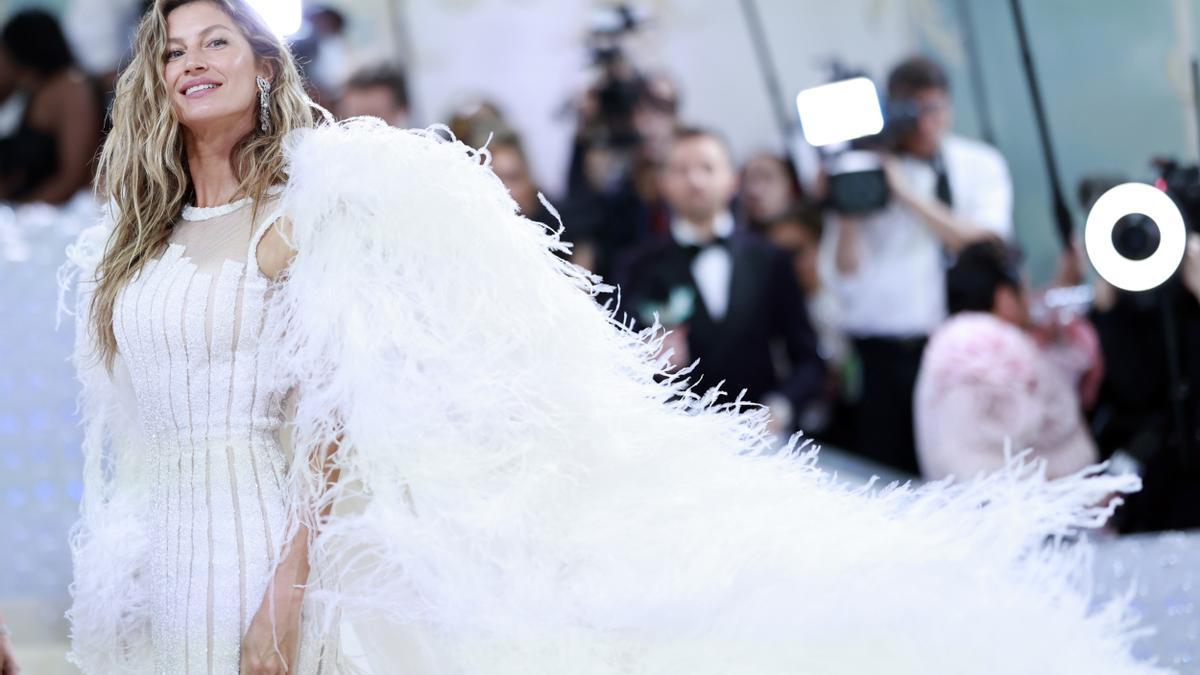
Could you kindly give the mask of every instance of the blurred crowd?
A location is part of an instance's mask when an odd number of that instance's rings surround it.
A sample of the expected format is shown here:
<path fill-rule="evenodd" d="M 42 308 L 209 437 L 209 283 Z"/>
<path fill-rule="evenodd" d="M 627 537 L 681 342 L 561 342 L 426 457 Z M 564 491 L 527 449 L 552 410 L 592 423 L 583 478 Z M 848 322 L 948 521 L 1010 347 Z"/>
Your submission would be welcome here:
<path fill-rule="evenodd" d="M 593 84 L 575 100 L 576 128 L 563 192 L 544 201 L 518 131 L 494 102 L 478 101 L 449 113 L 448 126 L 457 137 L 476 147 L 487 144 L 493 168 L 527 218 L 561 230 L 574 262 L 619 285 L 618 316 L 637 327 L 664 326 L 663 360 L 703 388 L 714 386 L 768 408 L 771 428 L 782 440 L 795 430 L 903 474 L 935 479 L 994 471 L 1028 448 L 1052 477 L 1066 476 L 1129 447 L 1131 434 L 1101 432 L 1125 402 L 1105 377 L 1121 339 L 1108 312 L 1120 304 L 1120 296 L 1099 284 L 1095 303 L 1048 303 L 1046 289 L 1029 289 L 1012 223 L 1013 187 L 1005 158 L 991 146 L 954 135 L 950 83 L 938 64 L 919 55 L 896 64 L 885 83 L 888 100 L 906 102 L 915 112 L 912 126 L 873 151 L 884 171 L 889 199 L 883 208 L 855 213 L 829 206 L 835 178 L 824 165 L 805 181 L 783 146 L 736 157 L 720 130 L 697 126 L 681 116 L 683 93 L 665 73 L 642 73 L 617 52 L 603 58 Z M 80 65 L 56 16 L 29 9 L 11 16 L 0 33 L 0 201 L 62 203 L 89 185 L 119 59 L 102 73 Z M 343 35 L 345 20 L 335 9 L 309 9 L 306 34 L 293 42 L 314 98 L 340 118 L 371 114 L 399 127 L 410 125 L 406 73 L 390 62 L 357 63 Z M 1196 505 L 1174 497 L 1179 467 L 1169 463 L 1145 478 L 1156 505 L 1125 517 L 1126 529 L 1200 526 Z M 1078 288 L 1087 276 L 1078 250 L 1067 247 L 1052 288 Z M 1200 296 L 1200 269 L 1190 253 L 1195 282 L 1187 284 L 1189 306 Z"/>

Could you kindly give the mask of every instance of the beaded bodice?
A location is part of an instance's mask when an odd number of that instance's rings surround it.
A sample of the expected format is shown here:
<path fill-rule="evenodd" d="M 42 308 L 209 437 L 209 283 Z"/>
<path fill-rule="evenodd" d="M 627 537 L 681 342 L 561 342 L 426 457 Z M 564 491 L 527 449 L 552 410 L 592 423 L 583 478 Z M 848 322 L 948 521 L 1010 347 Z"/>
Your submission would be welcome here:
<path fill-rule="evenodd" d="M 136 402 L 148 471 L 148 528 L 152 550 L 147 572 L 151 586 L 151 637 L 156 672 L 236 673 L 240 640 L 260 604 L 281 549 L 286 513 L 283 479 L 286 465 L 278 436 L 285 388 L 271 378 L 272 346 L 261 342 L 273 283 L 260 272 L 256 257 L 257 242 L 278 215 L 277 205 L 268 199 L 253 217 L 250 203 L 223 209 L 185 211 L 185 218 L 174 225 L 165 250 L 148 262 L 118 295 L 113 320 L 119 351 L 119 365 Z"/>
<path fill-rule="evenodd" d="M 232 212 L 196 220 L 180 220 L 173 228 L 166 250 L 149 262 L 118 296 L 113 318 L 118 347 L 133 384 L 144 433 L 157 444 L 246 439 L 250 434 L 275 433 L 280 423 L 278 411 L 282 391 L 267 380 L 269 360 L 262 358 L 263 347 L 260 343 L 270 282 L 259 270 L 254 249 L 264 229 L 278 217 L 270 201 L 259 209 L 257 227 L 250 222 L 252 210 L 247 202 Z"/>

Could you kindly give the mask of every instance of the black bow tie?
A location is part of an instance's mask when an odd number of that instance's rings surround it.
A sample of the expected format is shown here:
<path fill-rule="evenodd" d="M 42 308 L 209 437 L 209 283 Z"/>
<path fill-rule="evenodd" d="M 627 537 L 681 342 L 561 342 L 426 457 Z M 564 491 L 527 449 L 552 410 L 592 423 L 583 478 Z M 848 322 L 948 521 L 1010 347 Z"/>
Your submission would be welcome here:
<path fill-rule="evenodd" d="M 702 244 L 680 244 L 681 249 L 688 255 L 689 259 L 693 259 L 702 251 L 714 247 L 722 247 L 729 251 L 730 245 L 729 237 L 715 237 L 711 240 Z"/>

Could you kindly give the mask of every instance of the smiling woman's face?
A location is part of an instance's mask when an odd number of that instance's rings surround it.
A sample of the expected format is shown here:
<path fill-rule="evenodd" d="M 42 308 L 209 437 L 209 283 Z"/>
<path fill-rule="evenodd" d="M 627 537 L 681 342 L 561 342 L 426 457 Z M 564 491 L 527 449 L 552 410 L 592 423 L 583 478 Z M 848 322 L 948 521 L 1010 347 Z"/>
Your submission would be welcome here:
<path fill-rule="evenodd" d="M 249 42 L 237 28 L 231 17 L 215 4 L 201 0 L 176 7 L 167 17 L 167 45 L 163 63 L 163 78 L 177 117 L 186 128 L 197 131 L 217 125 L 233 125 L 248 131 L 253 127 L 258 93 L 255 75 L 266 74 L 259 66 Z"/>

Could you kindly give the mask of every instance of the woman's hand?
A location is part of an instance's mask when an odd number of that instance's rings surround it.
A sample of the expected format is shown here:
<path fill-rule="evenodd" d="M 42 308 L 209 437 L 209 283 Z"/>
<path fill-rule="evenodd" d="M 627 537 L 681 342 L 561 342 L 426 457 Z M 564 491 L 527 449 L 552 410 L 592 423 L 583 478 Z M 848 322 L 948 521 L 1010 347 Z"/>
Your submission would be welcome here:
<path fill-rule="evenodd" d="M 268 586 L 261 605 L 253 617 L 242 641 L 240 675 L 281 675 L 292 671 L 299 649 L 304 585 L 309 575 L 308 546 L 308 530 L 302 526 L 287 554 L 277 567 L 272 584 Z"/>
<path fill-rule="evenodd" d="M 240 675 L 279 675 L 292 671 L 299 652 L 302 610 L 305 588 L 310 573 L 309 548 L 310 527 L 302 524 L 294 536 L 276 570 L 262 602 L 243 637 L 239 671 Z M 341 471 L 332 463 L 341 441 L 340 437 L 309 460 L 325 475 L 329 485 L 336 483 Z M 331 503 L 323 507 L 320 514 L 322 518 L 328 518 L 333 507 Z"/>
<path fill-rule="evenodd" d="M 298 653 L 302 596 L 303 590 L 288 588 L 268 589 L 262 605 L 253 617 L 242 642 L 240 671 L 241 675 L 279 675 L 290 672 Z M 273 595 L 274 608 L 270 607 Z"/>

